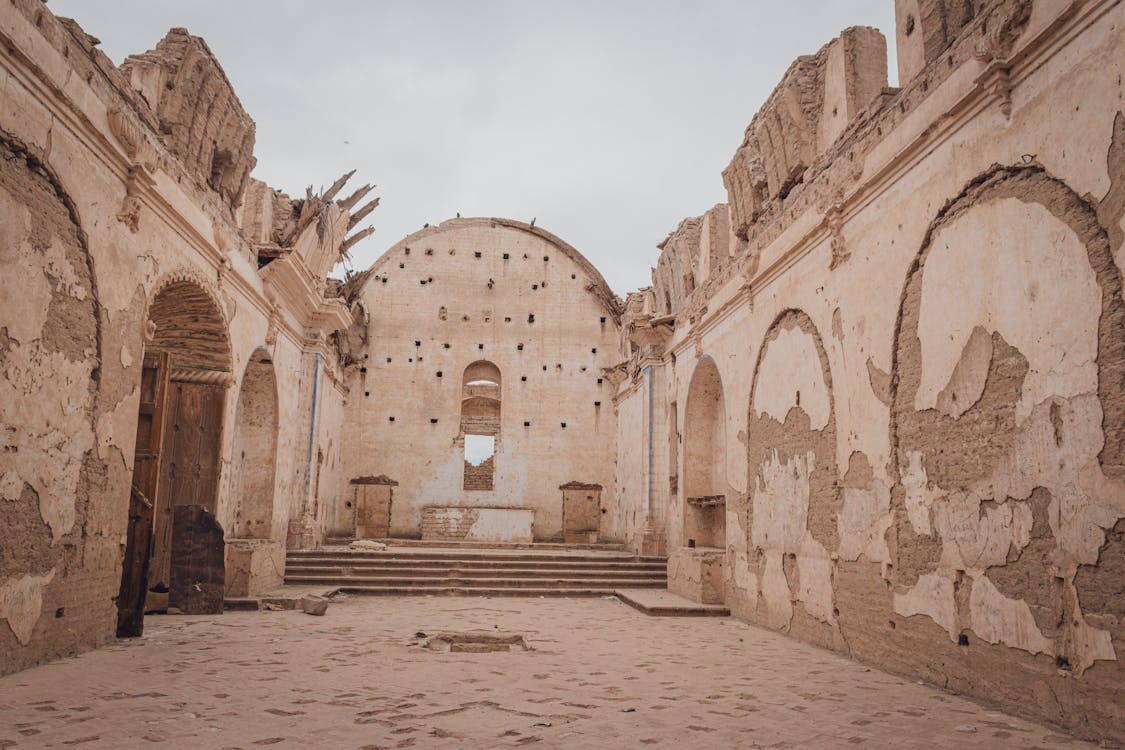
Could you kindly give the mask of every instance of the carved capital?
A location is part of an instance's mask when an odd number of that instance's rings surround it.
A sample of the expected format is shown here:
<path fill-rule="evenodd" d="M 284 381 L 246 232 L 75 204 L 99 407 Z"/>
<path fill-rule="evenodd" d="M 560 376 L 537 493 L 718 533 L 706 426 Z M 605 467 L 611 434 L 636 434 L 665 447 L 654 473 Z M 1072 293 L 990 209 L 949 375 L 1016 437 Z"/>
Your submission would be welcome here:
<path fill-rule="evenodd" d="M 841 203 L 835 203 L 826 212 L 825 221 L 831 237 L 831 245 L 832 255 L 830 263 L 830 270 L 834 269 L 843 263 L 851 256 L 846 247 L 842 231 L 843 223 L 843 207 Z"/>
<path fill-rule="evenodd" d="M 127 226 L 132 233 L 138 233 L 141 208 L 140 193 L 140 186 L 147 179 L 147 175 L 141 166 L 135 165 L 130 168 L 125 185 L 126 193 L 116 217 L 120 221 Z"/>
<path fill-rule="evenodd" d="M 281 311 L 280 305 L 275 303 L 271 305 L 265 343 L 271 348 L 275 347 L 278 337 L 279 329 L 280 325 Z"/>
<path fill-rule="evenodd" d="M 148 344 L 154 340 L 157 329 L 156 323 L 152 320 L 147 318 L 143 321 L 142 328 L 142 337 L 145 343 Z"/>
<path fill-rule="evenodd" d="M 603 378 L 609 381 L 615 387 L 621 384 L 628 377 L 627 364 L 623 362 L 613 366 L 602 368 L 601 370 Z"/>
<path fill-rule="evenodd" d="M 115 107 L 107 113 L 108 123 L 111 131 L 129 158 L 134 162 L 138 161 L 145 143 L 143 134 L 132 118 L 121 109 Z"/>

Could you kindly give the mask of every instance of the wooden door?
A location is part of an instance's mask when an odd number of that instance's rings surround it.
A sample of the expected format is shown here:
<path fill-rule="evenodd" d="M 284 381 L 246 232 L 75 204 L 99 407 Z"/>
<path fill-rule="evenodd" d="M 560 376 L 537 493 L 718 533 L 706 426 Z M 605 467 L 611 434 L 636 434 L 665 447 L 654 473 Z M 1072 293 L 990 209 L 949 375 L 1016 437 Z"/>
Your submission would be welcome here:
<path fill-rule="evenodd" d="M 392 495 L 392 487 L 387 485 L 357 484 L 355 488 L 355 536 L 359 539 L 382 539 L 390 536 L 390 526 Z"/>
<path fill-rule="evenodd" d="M 176 505 L 173 512 L 170 578 L 168 597 L 168 611 L 186 615 L 205 614 L 222 614 L 225 591 L 225 549 L 223 529 L 212 514 L 199 505 Z"/>
<path fill-rule="evenodd" d="M 564 491 L 563 502 L 563 535 L 565 543 L 597 543 L 600 520 L 600 490 L 569 489 Z"/>
<path fill-rule="evenodd" d="M 148 586 L 148 575 L 152 551 L 154 506 L 157 501 L 160 470 L 160 454 L 163 441 L 165 404 L 169 371 L 168 354 L 148 353 L 143 360 L 135 454 L 125 555 L 117 604 L 118 608 L 117 637 L 135 637 L 142 635 L 146 593 Z"/>
<path fill-rule="evenodd" d="M 150 590 L 157 594 L 167 593 L 172 585 L 171 572 L 173 565 L 173 533 L 175 510 L 178 506 L 199 506 L 213 517 L 216 509 L 220 461 L 219 457 L 223 408 L 226 389 L 222 386 L 200 383 L 174 381 L 169 385 L 168 411 L 170 423 L 164 438 L 164 459 L 161 463 L 159 489 L 160 502 L 155 515 L 155 543 Z M 150 608 L 162 608 L 159 597 L 151 597 Z"/>

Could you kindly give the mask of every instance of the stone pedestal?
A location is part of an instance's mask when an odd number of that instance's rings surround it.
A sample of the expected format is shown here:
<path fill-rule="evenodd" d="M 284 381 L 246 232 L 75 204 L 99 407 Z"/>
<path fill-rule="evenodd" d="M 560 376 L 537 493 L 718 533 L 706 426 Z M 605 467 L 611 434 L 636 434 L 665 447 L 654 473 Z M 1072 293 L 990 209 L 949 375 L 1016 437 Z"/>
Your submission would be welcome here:
<path fill-rule="evenodd" d="M 647 526 L 642 529 L 638 539 L 639 554 L 643 556 L 663 556 L 667 555 L 666 533 L 663 527 Z"/>
<path fill-rule="evenodd" d="M 428 506 L 423 508 L 422 523 L 422 539 L 426 541 L 462 541 L 532 543 L 533 539 L 534 510 L 514 508 Z"/>
<path fill-rule="evenodd" d="M 715 548 L 691 548 L 683 547 L 672 552 L 668 557 L 668 588 L 671 592 L 702 604 L 724 604 L 724 589 L 723 568 L 726 550 Z"/>
<path fill-rule="evenodd" d="M 291 549 L 315 549 L 322 540 L 320 527 L 313 515 L 305 514 L 296 518 L 290 519 L 287 531 L 286 548 Z"/>
<path fill-rule="evenodd" d="M 283 582 L 285 563 L 285 545 L 279 541 L 256 539 L 227 539 L 225 550 L 225 592 L 227 597 L 238 597 L 253 596 L 273 590 L 281 586 Z"/>

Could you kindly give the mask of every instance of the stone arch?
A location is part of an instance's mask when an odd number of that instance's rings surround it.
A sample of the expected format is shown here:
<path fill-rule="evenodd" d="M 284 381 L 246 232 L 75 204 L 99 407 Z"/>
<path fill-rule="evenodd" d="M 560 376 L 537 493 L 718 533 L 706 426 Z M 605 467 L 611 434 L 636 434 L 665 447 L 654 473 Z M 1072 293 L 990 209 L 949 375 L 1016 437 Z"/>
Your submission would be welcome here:
<path fill-rule="evenodd" d="M 1120 493 L 1125 467 L 1125 305 L 1109 237 L 1091 204 L 1039 166 L 995 166 L 975 179 L 943 207 L 929 227 L 904 283 L 894 337 L 890 422 L 892 463 L 897 472 L 892 495 L 893 523 L 887 537 L 894 567 L 896 613 L 929 615 L 955 640 L 969 628 L 986 641 L 1064 658 L 1080 672 L 1099 658 L 1114 659 L 1112 640 L 1125 640 L 1125 626 L 1109 632 L 1087 626 L 1087 614 L 1113 614 L 1097 604 L 1113 584 L 1105 555 L 1122 557 L 1122 550 L 1104 542 L 1106 528 L 1125 528 L 1110 493 Z M 957 280 L 955 303 L 941 297 L 951 278 Z M 1009 616 L 986 618 L 983 613 L 1001 611 Z"/>
<path fill-rule="evenodd" d="M 185 269 L 168 274 L 155 285 L 148 306 L 134 485 L 152 506 L 152 558 L 147 567 L 146 610 L 191 613 L 221 613 L 225 579 L 223 528 L 216 519 L 221 468 L 220 454 L 227 391 L 232 379 L 232 351 L 225 312 L 214 291 L 193 271 Z"/>
<path fill-rule="evenodd" d="M 236 410 L 231 463 L 231 506 L 233 510 L 231 533 L 236 539 L 270 539 L 273 534 L 274 493 L 275 487 L 278 432 L 278 388 L 272 357 L 267 349 L 260 347 L 251 354 L 242 378 Z"/>
<path fill-rule="evenodd" d="M 728 484 L 726 479 L 725 420 L 725 402 L 721 375 L 712 357 L 705 355 L 698 360 L 689 387 L 686 403 L 683 429 L 684 449 L 684 538 L 701 547 L 725 548 L 726 543 L 725 525 Z"/>
<path fill-rule="evenodd" d="M 18 139 L 0 129 L 0 305 L 4 310 L 0 329 L 0 471 L 5 487 L 0 503 L 8 537 L 0 547 L 0 674 L 35 662 L 35 655 L 52 652 L 51 641 L 73 643 L 73 621 L 40 617 L 42 612 L 62 605 L 67 587 L 88 586 L 94 597 L 111 596 L 102 579 L 91 578 L 89 568 L 74 562 L 88 557 L 111 559 L 118 544 L 101 528 L 87 530 L 87 514 L 97 506 L 92 495 L 105 486 L 118 486 L 121 461 L 102 462 L 96 430 L 101 392 L 103 334 L 99 319 L 100 307 L 93 262 L 78 213 L 56 172 Z M 104 637 L 106 621 L 90 621 L 95 640 Z M 33 640 L 41 646 L 24 650 Z"/>
<path fill-rule="evenodd" d="M 754 620 L 784 630 L 821 645 L 832 646 L 838 630 L 833 589 L 834 569 L 833 555 L 839 547 L 838 515 L 841 505 L 836 452 L 836 419 L 829 361 L 818 329 L 805 311 L 790 309 L 781 312 L 767 329 L 755 366 L 748 418 L 748 499 L 735 511 L 746 520 L 748 560 L 757 588 L 744 594 L 753 599 L 744 603 Z"/>
<path fill-rule="evenodd" d="M 233 373 L 233 356 L 228 332 L 229 326 L 225 308 L 215 290 L 201 275 L 192 269 L 181 268 L 161 276 L 153 286 L 145 318 L 152 327 L 145 351 L 167 351 L 177 353 L 176 361 L 178 367 L 226 373 Z"/>

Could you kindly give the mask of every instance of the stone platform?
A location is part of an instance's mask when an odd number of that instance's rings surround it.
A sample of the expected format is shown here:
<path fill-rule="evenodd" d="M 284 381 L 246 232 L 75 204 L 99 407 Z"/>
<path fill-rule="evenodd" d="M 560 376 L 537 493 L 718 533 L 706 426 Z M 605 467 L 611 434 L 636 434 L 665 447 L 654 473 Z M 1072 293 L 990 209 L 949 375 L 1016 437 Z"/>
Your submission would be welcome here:
<path fill-rule="evenodd" d="M 700 604 L 721 605 L 725 602 L 723 568 L 725 557 L 725 550 L 716 548 L 702 547 L 695 548 L 683 547 L 672 552 L 668 558 L 668 587 L 671 592 Z"/>
<path fill-rule="evenodd" d="M 690 616 L 721 617 L 730 616 L 730 609 L 721 605 L 702 604 L 673 593 L 666 589 L 619 589 L 614 593 L 621 601 L 648 615 L 655 616 Z"/>

